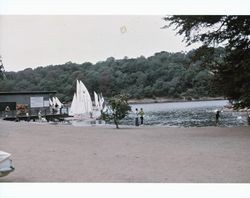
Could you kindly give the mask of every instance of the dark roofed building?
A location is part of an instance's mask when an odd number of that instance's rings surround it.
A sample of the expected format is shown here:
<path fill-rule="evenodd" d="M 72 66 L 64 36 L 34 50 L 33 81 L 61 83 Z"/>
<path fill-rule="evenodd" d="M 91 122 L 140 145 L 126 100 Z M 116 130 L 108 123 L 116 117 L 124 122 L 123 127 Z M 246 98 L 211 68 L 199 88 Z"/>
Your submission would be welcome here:
<path fill-rule="evenodd" d="M 53 97 L 56 93 L 56 91 L 31 91 L 29 92 L 0 92 L 0 111 L 4 111 L 7 105 L 8 106 L 9 106 L 11 110 L 16 110 L 16 105 L 24 105 L 28 107 L 29 109 L 36 108 L 49 108 L 49 98 Z"/>

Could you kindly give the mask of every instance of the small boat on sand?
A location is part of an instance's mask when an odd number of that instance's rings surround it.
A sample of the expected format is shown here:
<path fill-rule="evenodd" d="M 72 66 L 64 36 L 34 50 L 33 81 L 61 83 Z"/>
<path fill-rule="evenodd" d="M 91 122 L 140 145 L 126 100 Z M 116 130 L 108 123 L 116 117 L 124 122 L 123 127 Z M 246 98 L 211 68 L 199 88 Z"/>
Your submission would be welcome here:
<path fill-rule="evenodd" d="M 8 153 L 3 151 L 0 151 L 0 177 L 6 176 L 7 175 L 13 171 L 14 171 L 14 167 L 12 165 L 12 160 L 10 158 L 11 154 Z"/>

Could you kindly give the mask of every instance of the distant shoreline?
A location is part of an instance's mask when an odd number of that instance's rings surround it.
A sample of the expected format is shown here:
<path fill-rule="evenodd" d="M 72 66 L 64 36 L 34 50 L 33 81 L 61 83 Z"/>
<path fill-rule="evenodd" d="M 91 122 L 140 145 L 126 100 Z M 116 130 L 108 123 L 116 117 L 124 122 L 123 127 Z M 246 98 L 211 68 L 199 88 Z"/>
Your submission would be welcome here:
<path fill-rule="evenodd" d="M 209 98 L 211 97 L 207 98 L 193 99 L 192 100 L 182 99 L 165 98 L 154 98 L 156 99 L 150 98 L 138 99 L 134 99 L 128 100 L 128 103 L 131 104 L 142 104 L 159 103 L 164 103 L 181 102 L 188 102 L 205 101 L 222 100 L 228 100 L 222 97 L 217 97 L 211 98 L 213 97 Z"/>

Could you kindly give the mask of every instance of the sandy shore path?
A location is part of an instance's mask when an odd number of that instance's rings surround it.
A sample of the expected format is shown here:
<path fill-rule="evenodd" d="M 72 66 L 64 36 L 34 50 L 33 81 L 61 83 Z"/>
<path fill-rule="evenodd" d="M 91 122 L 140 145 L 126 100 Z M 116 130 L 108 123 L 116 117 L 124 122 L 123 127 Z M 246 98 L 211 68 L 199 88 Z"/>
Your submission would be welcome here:
<path fill-rule="evenodd" d="M 117 130 L 113 128 L 87 127 L 78 127 L 62 125 L 57 125 L 41 124 L 20 122 L 20 123 L 0 121 L 0 150 L 8 152 L 12 154 L 13 163 L 16 169 L 15 171 L 6 177 L 0 178 L 0 182 L 165 182 L 183 182 L 185 183 L 190 182 L 194 183 L 199 182 L 221 182 L 225 183 L 230 182 L 250 182 L 250 127 L 234 128 L 218 128 L 214 127 L 200 128 L 167 128 L 149 127 L 129 128 Z"/>

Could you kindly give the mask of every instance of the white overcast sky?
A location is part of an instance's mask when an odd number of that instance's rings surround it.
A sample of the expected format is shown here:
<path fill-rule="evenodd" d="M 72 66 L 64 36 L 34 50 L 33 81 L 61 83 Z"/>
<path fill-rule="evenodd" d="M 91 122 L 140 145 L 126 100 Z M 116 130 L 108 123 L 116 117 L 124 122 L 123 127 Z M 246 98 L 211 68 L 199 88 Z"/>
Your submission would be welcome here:
<path fill-rule="evenodd" d="M 0 53 L 3 57 L 4 66 L 7 71 L 17 71 L 29 67 L 34 68 L 41 65 L 64 63 L 68 61 L 79 62 L 104 60 L 108 57 L 123 58 L 124 56 L 135 57 L 142 55 L 149 56 L 159 51 L 183 51 L 187 50 L 180 37 L 176 37 L 172 31 L 159 29 L 165 23 L 160 19 L 167 14 L 250 14 L 250 0 L 130 0 L 0 0 Z M 112 197 L 151 197 L 177 197 L 207 198 L 214 197 L 237 197 L 246 198 L 250 196 L 250 184 L 244 184 L 206 184 L 159 184 L 155 185 L 149 184 L 81 184 L 65 183 L 61 184 L 39 183 L 33 184 L 29 183 L 2 183 L 0 187 L 0 198 L 16 198 L 23 197 L 27 198 L 60 197 L 64 198 L 69 197 Z M 127 32 L 123 33 L 119 29 L 125 25 Z M 122 16 L 113 16 L 99 17 L 96 15 L 124 15 Z M 52 16 L 50 15 L 68 15 L 66 16 Z M 80 15 L 93 15 L 91 16 L 78 16 Z"/>
<path fill-rule="evenodd" d="M 52 64 L 61 64 L 70 61 L 78 63 L 82 63 L 88 61 L 94 63 L 98 61 L 102 61 L 111 56 L 120 59 L 125 56 L 132 57 L 137 57 L 142 55 L 148 57 L 159 51 L 167 51 L 171 52 L 184 51 L 188 50 L 181 41 L 182 37 L 176 35 L 172 29 L 160 29 L 166 24 L 162 18 L 162 15 L 146 16 L 139 15 L 137 16 L 126 15 L 122 16 L 118 15 L 108 16 L 105 15 L 101 16 L 94 15 L 90 16 L 76 15 L 62 15 L 58 16 L 52 15 L 25 15 L 18 15 L 16 16 L 0 16 L 0 24 L 1 28 L 0 35 L 0 50 L 6 70 L 20 70 L 29 67 L 33 68 L 39 66 L 44 66 Z"/>
<path fill-rule="evenodd" d="M 0 55 L 2 55 L 5 68 L 8 71 L 15 71 L 22 70 L 28 67 L 34 68 L 40 66 L 60 64 L 70 61 L 78 63 L 102 61 L 109 57 L 113 57 L 119 59 L 125 56 L 132 57 L 137 57 L 142 55 L 146 57 L 150 56 L 157 52 L 164 51 L 174 52 L 181 51 L 187 51 L 198 46 L 192 46 L 188 48 L 182 42 L 182 37 L 176 35 L 172 29 L 160 29 L 165 23 L 161 18 L 167 14 L 248 14 L 249 12 L 247 8 L 249 4 L 246 0 L 241 0 L 240 6 L 236 0 L 212 0 L 208 1 L 188 0 L 129 0 L 125 1 L 117 0 L 72 0 L 68 1 L 64 0 L 56 0 L 52 1 L 46 0 L 41 1 L 35 0 L 0 0 Z"/>

